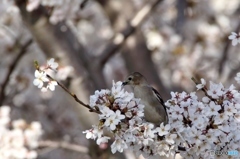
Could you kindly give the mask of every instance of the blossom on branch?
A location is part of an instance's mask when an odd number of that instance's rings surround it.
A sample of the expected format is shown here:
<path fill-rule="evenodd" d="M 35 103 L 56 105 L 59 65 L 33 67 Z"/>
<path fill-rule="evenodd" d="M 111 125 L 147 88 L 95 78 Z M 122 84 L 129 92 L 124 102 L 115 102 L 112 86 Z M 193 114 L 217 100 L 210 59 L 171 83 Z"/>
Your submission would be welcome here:
<path fill-rule="evenodd" d="M 202 77 L 201 79 L 201 84 L 196 85 L 197 89 L 198 90 L 199 90 L 205 87 L 206 83 L 206 82 Z"/>
<path fill-rule="evenodd" d="M 239 43 L 240 43 L 240 33 L 236 34 L 238 33 L 232 32 L 230 36 L 228 37 L 231 41 L 232 39 L 232 45 L 235 46 Z"/>
<path fill-rule="evenodd" d="M 185 158 L 202 158 L 215 157 L 213 156 L 208 156 L 210 151 L 216 149 L 220 151 L 224 151 L 233 150 L 240 151 L 240 124 L 237 118 L 240 111 L 239 105 L 240 93 L 233 85 L 226 89 L 221 83 L 217 84 L 210 81 L 210 88 L 206 90 L 207 95 L 200 100 L 195 94 L 179 93 L 171 93 L 173 98 L 169 100 L 165 103 L 169 108 L 169 117 L 171 128 L 176 130 L 178 136 L 182 139 L 181 144 L 185 146 L 187 151 L 185 152 L 180 152 L 181 156 Z M 223 159 L 228 157 L 224 153 L 224 155 L 218 157 Z M 189 104 L 187 106 L 181 101 L 189 101 Z M 175 119 L 175 114 L 183 117 Z M 182 107 L 184 111 L 179 111 Z M 237 136 L 236 138 L 232 136 Z"/>
<path fill-rule="evenodd" d="M 54 58 L 51 58 L 51 59 L 47 61 L 47 66 L 43 66 L 39 67 L 38 68 L 35 72 L 35 78 L 37 79 L 34 79 L 33 84 L 39 88 L 41 88 L 42 93 L 43 92 L 46 92 L 48 90 L 54 91 L 55 90 L 55 86 L 59 85 L 58 84 L 54 79 L 50 78 L 49 77 L 48 72 L 51 71 L 56 71 L 58 66 L 58 63 L 55 62 Z"/>
<path fill-rule="evenodd" d="M 122 82 L 113 83 L 112 90 L 107 90 L 95 91 L 94 95 L 90 96 L 90 107 L 97 109 L 102 113 L 99 116 L 99 122 L 96 126 L 95 124 L 92 129 L 84 131 L 83 133 L 86 133 L 86 138 L 97 139 L 97 144 L 99 139 L 106 138 L 102 133 L 104 129 L 112 133 L 114 137 L 114 141 L 111 147 L 112 153 L 115 153 L 116 151 L 123 152 L 124 149 L 130 148 L 148 157 L 156 155 L 163 150 L 165 152 L 164 155 L 166 155 L 172 146 L 171 146 L 174 142 L 173 138 L 175 138 L 176 134 L 171 136 L 170 134 L 168 137 L 168 142 L 162 141 L 161 136 L 168 134 L 169 134 L 170 130 L 170 125 L 164 126 L 162 122 L 161 127 L 156 127 L 151 123 L 146 122 L 143 118 L 144 112 L 144 106 L 140 103 L 140 99 L 135 99 L 133 93 L 125 92 L 122 86 Z M 157 134 L 162 134 L 160 136 Z M 106 142 L 108 141 L 104 140 Z"/>
<path fill-rule="evenodd" d="M 47 68 L 49 68 L 53 70 L 56 70 L 58 67 L 58 63 L 54 61 L 56 60 L 53 58 L 52 58 L 48 60 L 47 63 Z"/>
<path fill-rule="evenodd" d="M 204 87 L 206 90 L 206 95 L 200 100 L 194 91 L 189 94 L 185 92 L 179 93 L 171 92 L 172 98 L 165 103 L 168 108 L 169 122 L 166 126 L 162 123 L 156 127 L 151 123 L 146 122 L 144 119 L 144 114 L 143 110 L 144 106 L 140 104 L 140 99 L 136 99 L 132 93 L 125 92 L 121 86 L 121 82 L 113 83 L 113 86 L 111 90 L 106 90 L 96 91 L 95 94 L 90 97 L 90 106 L 95 109 L 100 110 L 101 114 L 99 114 L 99 123 L 93 126 L 93 128 L 84 132 L 87 138 L 96 139 L 102 142 L 106 142 L 109 140 L 108 136 L 104 136 L 103 130 L 106 130 L 112 133 L 114 142 L 111 146 L 112 154 L 117 151 L 121 152 L 125 149 L 131 149 L 138 154 L 142 154 L 144 157 L 149 158 L 156 155 L 168 156 L 177 152 L 178 150 L 178 146 L 181 145 L 186 148 L 186 151 L 181 151 L 180 155 L 185 158 L 204 158 L 209 157 L 209 151 L 214 150 L 217 146 L 221 151 L 235 150 L 240 151 L 240 125 L 239 121 L 240 103 L 240 92 L 232 85 L 228 88 L 226 88 L 221 84 L 214 83 L 210 81 L 209 88 L 205 87 L 206 83 L 204 79 L 202 79 L 202 85 L 198 87 L 200 89 Z M 227 157 L 223 155 L 224 156 L 219 157 L 223 159 Z"/>
<path fill-rule="evenodd" d="M 86 107 L 92 112 L 98 113 L 99 117 L 99 122 L 91 127 L 91 129 L 84 131 L 87 139 L 94 139 L 98 145 L 106 143 L 112 138 L 113 142 L 111 146 L 111 153 L 122 152 L 126 149 L 131 149 L 137 154 L 141 154 L 147 158 L 158 155 L 167 157 L 174 154 L 179 151 L 179 146 L 183 146 L 186 151 L 180 151 L 180 155 L 185 158 L 194 158 L 198 159 L 212 157 L 209 152 L 213 150 L 224 151 L 233 150 L 240 151 L 240 92 L 232 85 L 227 89 L 220 83 L 209 82 L 209 89 L 206 85 L 206 81 L 201 78 L 201 84 L 197 84 L 197 90 L 201 90 L 206 94 L 200 100 L 195 92 L 187 93 L 171 92 L 171 98 L 165 104 L 167 108 L 169 119 L 169 123 L 165 125 L 162 123 L 155 125 L 144 120 L 144 105 L 141 104 L 141 99 L 134 98 L 134 94 L 125 91 L 122 87 L 122 82 L 114 82 L 111 90 L 105 89 L 95 91 L 94 95 L 90 95 L 90 105 L 79 103 Z M 40 88 L 45 89 L 55 90 L 55 86 L 59 84 L 61 87 L 71 95 L 64 87 L 45 72 L 48 69 L 44 69 L 37 69 L 35 73 L 36 78 L 33 83 Z M 47 68 L 52 70 L 57 68 L 53 58 L 48 63 Z M 216 156 L 224 159 L 228 157 L 225 154 L 222 156 Z M 239 84 L 239 72 L 235 78 Z M 111 135 L 104 134 L 105 131 L 111 132 Z M 46 81 L 47 87 L 43 86 Z M 1 123 L 8 122 L 7 119 Z M 8 112 L 6 108 L 5 114 Z M 36 125 L 35 128 L 40 127 Z M 30 135 L 32 133 L 25 133 Z M 31 145 L 37 145 L 33 143 Z"/>
<path fill-rule="evenodd" d="M 44 84 L 44 82 L 48 82 L 49 80 L 47 77 L 45 72 L 41 72 L 37 70 L 36 69 L 35 74 L 36 79 L 34 79 L 33 84 L 39 88 L 42 88 Z"/>

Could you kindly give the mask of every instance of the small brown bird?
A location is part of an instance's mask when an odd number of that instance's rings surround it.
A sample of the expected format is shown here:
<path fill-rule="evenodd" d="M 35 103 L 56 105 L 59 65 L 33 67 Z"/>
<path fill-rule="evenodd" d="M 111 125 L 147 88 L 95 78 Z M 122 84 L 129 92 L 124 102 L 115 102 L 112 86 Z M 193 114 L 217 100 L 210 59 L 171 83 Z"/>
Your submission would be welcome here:
<path fill-rule="evenodd" d="M 122 84 L 123 86 L 128 85 L 132 86 L 134 91 L 134 96 L 141 99 L 141 104 L 145 105 L 144 110 L 144 114 L 145 120 L 154 124 L 157 126 L 159 126 L 163 121 L 166 125 L 168 122 L 168 117 L 166 107 L 162 98 L 158 92 L 154 88 L 150 86 L 144 76 L 138 72 L 133 72 L 135 73 L 130 74 L 127 78 Z"/>

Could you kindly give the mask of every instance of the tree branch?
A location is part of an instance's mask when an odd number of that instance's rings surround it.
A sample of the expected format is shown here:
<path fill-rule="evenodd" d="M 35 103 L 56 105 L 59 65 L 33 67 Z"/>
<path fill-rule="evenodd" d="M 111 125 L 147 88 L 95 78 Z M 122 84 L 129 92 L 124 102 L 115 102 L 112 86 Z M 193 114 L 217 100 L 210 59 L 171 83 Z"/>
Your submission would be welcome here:
<path fill-rule="evenodd" d="M 88 151 L 88 148 L 80 145 L 73 144 L 63 141 L 52 141 L 46 140 L 48 141 L 39 141 L 39 147 L 49 147 L 54 148 L 58 149 L 56 148 L 61 148 L 69 150 L 74 151 L 81 153 L 88 153 L 89 149 Z"/>
<path fill-rule="evenodd" d="M 88 0 L 83 0 L 81 4 L 80 3 L 80 8 L 83 9 L 84 9 L 84 8 L 88 2 Z"/>
<path fill-rule="evenodd" d="M 231 46 L 231 42 L 229 39 L 226 43 L 226 44 L 223 51 L 222 56 L 219 62 L 219 69 L 218 70 L 219 76 L 222 74 L 223 70 L 224 67 L 226 62 L 227 62 L 228 51 L 230 46 Z M 240 29 L 240 21 L 235 31 L 236 32 L 238 32 Z"/>
<path fill-rule="evenodd" d="M 41 6 L 29 13 L 26 9 L 27 0 L 15 0 L 16 5 L 18 6 L 24 22 L 31 32 L 33 37 L 45 54 L 49 57 L 55 57 L 57 52 L 61 52 L 64 56 L 59 58 L 66 61 L 70 61 L 76 71 L 77 75 L 82 75 L 86 72 L 89 81 L 86 86 L 90 93 L 91 93 L 98 89 L 106 88 L 106 82 L 103 74 L 101 68 L 98 67 L 97 62 L 97 58 L 95 61 L 94 59 L 82 43 L 80 43 L 78 39 L 74 33 L 71 29 L 69 24 L 64 21 L 58 23 L 58 24 L 54 25 L 49 22 L 49 15 L 48 11 L 45 7 Z M 63 26 L 67 30 L 62 31 Z"/>
<path fill-rule="evenodd" d="M 101 112 L 95 109 L 94 109 L 89 105 L 82 102 L 77 96 L 77 95 L 71 92 L 62 84 L 53 78 L 49 75 L 47 73 L 47 76 L 50 80 L 55 81 L 56 81 L 59 86 L 66 92 L 75 99 L 76 102 L 85 107 L 89 109 L 90 112 L 94 112 L 98 114 L 101 114 Z"/>
<path fill-rule="evenodd" d="M 116 34 L 112 40 L 105 48 L 99 58 L 100 63 L 99 61 L 101 67 L 103 67 L 106 62 L 115 54 L 117 50 L 119 50 L 124 43 L 125 43 L 126 39 L 136 31 L 136 29 L 145 19 L 157 6 L 162 0 L 156 0 L 155 2 L 151 4 L 147 4 L 139 11 L 137 13 L 126 27 L 126 28 L 121 31 L 121 32 Z"/>
<path fill-rule="evenodd" d="M 23 56 L 27 51 L 27 49 L 33 41 L 32 39 L 29 39 L 22 47 L 19 53 L 18 54 L 12 62 L 9 67 L 9 69 L 5 78 L 3 81 L 2 85 L 1 83 L 0 98 L 0 106 L 2 105 L 5 97 L 5 89 L 9 82 L 10 78 L 10 77 L 12 73 L 15 69 L 18 64 L 18 63 Z"/>

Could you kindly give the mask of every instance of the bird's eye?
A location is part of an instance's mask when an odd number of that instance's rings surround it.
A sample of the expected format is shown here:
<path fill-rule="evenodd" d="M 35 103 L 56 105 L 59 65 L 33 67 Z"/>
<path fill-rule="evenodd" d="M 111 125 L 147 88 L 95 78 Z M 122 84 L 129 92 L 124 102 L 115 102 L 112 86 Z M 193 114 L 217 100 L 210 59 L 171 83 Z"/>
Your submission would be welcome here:
<path fill-rule="evenodd" d="M 128 80 L 131 81 L 132 79 L 132 77 L 129 77 Z"/>

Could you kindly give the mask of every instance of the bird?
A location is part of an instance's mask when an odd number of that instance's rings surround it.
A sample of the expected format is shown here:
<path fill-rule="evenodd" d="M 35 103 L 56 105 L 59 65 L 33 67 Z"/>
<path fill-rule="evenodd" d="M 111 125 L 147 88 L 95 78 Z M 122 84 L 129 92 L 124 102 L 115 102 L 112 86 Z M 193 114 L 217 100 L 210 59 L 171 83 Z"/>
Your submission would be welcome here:
<path fill-rule="evenodd" d="M 133 72 L 122 82 L 122 86 L 130 85 L 133 89 L 134 97 L 142 99 L 139 102 L 145 106 L 144 109 L 144 117 L 146 121 L 152 123 L 157 126 L 158 126 L 162 123 L 166 124 L 168 123 L 168 119 L 167 110 L 163 100 L 161 96 L 156 89 L 149 85 L 146 79 L 141 73 L 137 72 Z"/>

